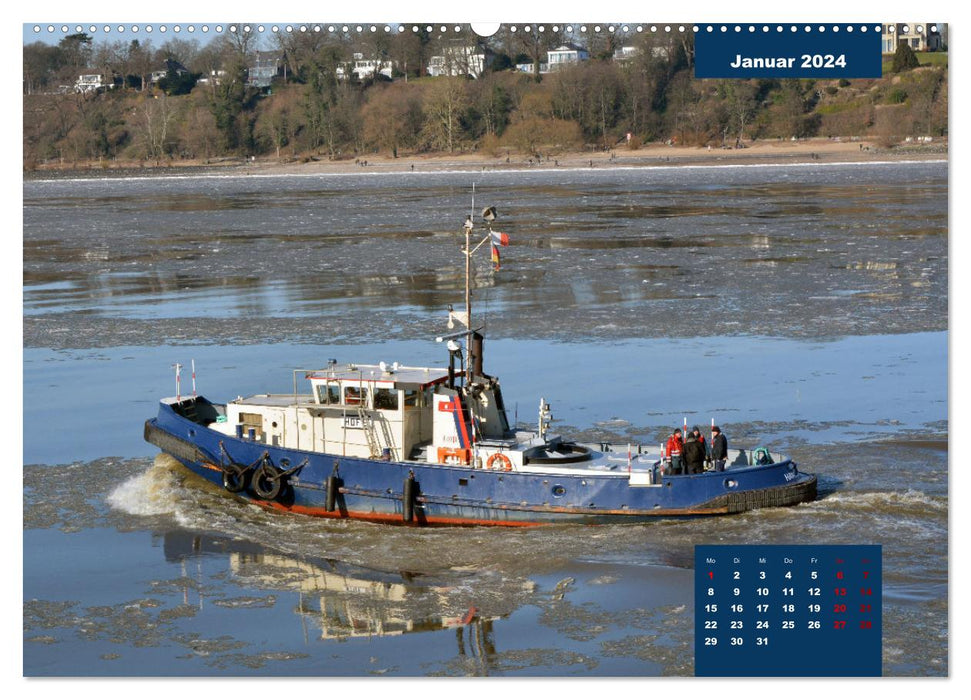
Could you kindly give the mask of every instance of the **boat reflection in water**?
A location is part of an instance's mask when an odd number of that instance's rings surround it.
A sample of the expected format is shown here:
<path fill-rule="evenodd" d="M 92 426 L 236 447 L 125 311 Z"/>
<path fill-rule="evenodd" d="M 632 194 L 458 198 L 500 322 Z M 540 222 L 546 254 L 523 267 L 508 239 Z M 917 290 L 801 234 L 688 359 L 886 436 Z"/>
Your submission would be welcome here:
<path fill-rule="evenodd" d="M 296 614 L 320 627 L 320 637 L 324 640 L 397 635 L 455 629 L 459 656 L 487 657 L 495 653 L 492 621 L 513 612 L 509 610 L 497 615 L 482 612 L 471 602 L 474 592 L 466 580 L 447 581 L 443 578 L 408 572 L 390 572 L 354 565 L 330 558 L 299 558 L 271 550 L 252 542 L 185 530 L 173 530 L 163 534 L 166 560 L 185 563 L 188 559 L 205 555 L 226 555 L 234 582 L 244 589 L 263 591 L 295 591 L 299 598 L 293 610 Z M 532 581 L 517 584 L 520 593 L 528 595 L 537 587 Z"/>

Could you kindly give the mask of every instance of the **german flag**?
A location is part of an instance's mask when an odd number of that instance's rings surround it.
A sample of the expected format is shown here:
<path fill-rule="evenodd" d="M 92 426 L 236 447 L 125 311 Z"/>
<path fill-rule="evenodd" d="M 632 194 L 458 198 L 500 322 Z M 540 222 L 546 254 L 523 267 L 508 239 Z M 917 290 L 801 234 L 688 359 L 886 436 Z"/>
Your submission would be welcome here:
<path fill-rule="evenodd" d="M 509 242 L 509 237 L 504 233 L 490 231 L 493 269 L 494 271 L 498 271 L 500 268 L 500 259 L 499 246 L 508 246 Z"/>

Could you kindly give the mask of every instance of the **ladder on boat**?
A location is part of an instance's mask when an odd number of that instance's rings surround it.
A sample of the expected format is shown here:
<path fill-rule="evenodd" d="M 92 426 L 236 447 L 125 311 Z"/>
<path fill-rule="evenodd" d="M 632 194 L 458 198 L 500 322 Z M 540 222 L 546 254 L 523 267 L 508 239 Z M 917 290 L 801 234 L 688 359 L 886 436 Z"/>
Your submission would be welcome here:
<path fill-rule="evenodd" d="M 363 404 L 358 405 L 358 414 L 367 442 L 370 453 L 372 458 L 376 458 L 381 456 L 381 449 L 371 417 L 365 408 Z"/>

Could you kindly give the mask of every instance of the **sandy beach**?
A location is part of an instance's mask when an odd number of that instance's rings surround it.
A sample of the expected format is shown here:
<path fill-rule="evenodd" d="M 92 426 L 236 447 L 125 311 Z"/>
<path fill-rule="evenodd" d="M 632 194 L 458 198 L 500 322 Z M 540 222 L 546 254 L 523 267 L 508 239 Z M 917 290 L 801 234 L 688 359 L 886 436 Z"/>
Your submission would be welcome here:
<path fill-rule="evenodd" d="M 133 171 L 183 174 L 187 171 L 231 170 L 235 174 L 242 172 L 271 175 L 293 174 L 297 175 L 375 172 L 424 172 L 583 168 L 610 168 L 676 166 L 759 165 L 819 162 L 881 162 L 899 160 L 943 160 L 948 158 L 948 144 L 944 138 L 930 143 L 902 144 L 889 149 L 865 140 L 818 138 L 795 141 L 778 140 L 749 142 L 740 148 L 722 148 L 647 144 L 636 150 L 621 147 L 610 151 L 572 152 L 546 156 L 539 160 L 516 153 L 495 157 L 482 153 L 424 154 L 404 154 L 396 159 L 385 153 L 335 160 L 325 158 L 268 157 L 249 159 L 233 158 L 205 161 L 172 161 L 160 163 L 115 161 L 80 164 L 45 164 L 24 174 L 27 179 L 101 174 L 106 175 L 129 174 Z"/>

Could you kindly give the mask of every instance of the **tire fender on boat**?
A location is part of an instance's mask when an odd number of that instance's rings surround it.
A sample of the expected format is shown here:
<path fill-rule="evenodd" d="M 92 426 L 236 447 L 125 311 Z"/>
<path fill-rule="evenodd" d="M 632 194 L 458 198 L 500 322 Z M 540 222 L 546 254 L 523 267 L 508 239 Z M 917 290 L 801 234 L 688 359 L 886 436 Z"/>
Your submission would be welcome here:
<path fill-rule="evenodd" d="M 501 452 L 497 452 L 492 454 L 487 461 L 486 465 L 488 469 L 494 469 L 508 472 L 512 470 L 512 463 L 508 456 Z"/>
<path fill-rule="evenodd" d="M 252 479 L 252 488 L 257 495 L 266 500 L 275 500 L 280 494 L 284 484 L 284 480 L 278 472 L 276 468 L 268 464 L 264 463 L 255 473 Z"/>
<path fill-rule="evenodd" d="M 228 491 L 232 493 L 239 493 L 245 489 L 248 481 L 247 474 L 245 469 L 224 469 L 222 476 L 223 487 Z"/>

